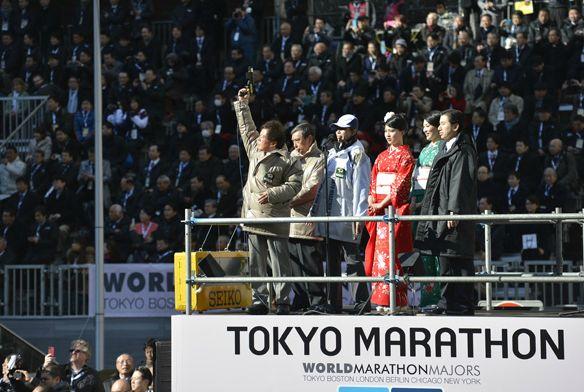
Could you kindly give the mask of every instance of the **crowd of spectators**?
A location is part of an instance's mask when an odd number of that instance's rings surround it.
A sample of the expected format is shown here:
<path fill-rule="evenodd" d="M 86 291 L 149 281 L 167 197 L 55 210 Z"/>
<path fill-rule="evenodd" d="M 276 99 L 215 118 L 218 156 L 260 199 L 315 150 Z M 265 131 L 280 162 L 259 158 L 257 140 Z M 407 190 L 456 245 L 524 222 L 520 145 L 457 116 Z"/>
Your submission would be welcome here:
<path fill-rule="evenodd" d="M 241 207 L 241 188 L 247 172 L 245 154 L 240 150 L 232 99 L 240 87 L 247 84 L 248 67 L 252 65 L 255 93 L 249 100 L 255 123 L 278 119 L 288 129 L 305 120 L 316 126 L 318 143 L 331 133 L 329 125 L 346 112 L 357 116 L 360 126 L 359 136 L 372 159 L 385 148 L 382 117 L 388 111 L 405 113 L 410 123 L 406 141 L 417 155 L 426 142 L 421 128 L 425 116 L 433 110 L 458 109 L 467 115 L 467 127 L 480 154 L 478 205 L 502 213 L 580 209 L 584 160 L 584 27 L 581 9 L 540 5 L 533 14 L 512 13 L 481 0 L 463 15 L 438 0 L 424 20 L 409 20 L 409 1 L 389 0 L 378 10 L 370 1 L 349 1 L 343 25 L 334 26 L 322 16 L 308 18 L 306 0 L 286 0 L 284 17 L 274 36 L 261 46 L 260 35 L 264 9 L 257 2 L 246 0 L 230 11 L 220 1 L 184 0 L 172 11 L 170 41 L 161 43 L 152 26 L 156 13 L 151 0 L 103 0 L 101 23 L 104 169 L 106 261 L 171 262 L 172 252 L 183 247 L 182 210 L 191 207 L 201 217 L 237 217 Z M 1 221 L 0 262 L 53 263 L 83 263 L 92 261 L 93 196 L 95 170 L 93 148 L 94 123 L 90 1 L 79 0 L 73 19 L 60 21 L 57 1 L 2 0 L 0 8 L 1 33 L 0 70 L 6 96 L 49 95 L 46 114 L 26 152 L 8 146 L 0 168 Z M 194 233 L 194 249 L 242 248 L 245 242 L 238 227 L 201 227 Z M 521 242 L 507 232 L 505 236 L 505 251 L 521 251 Z M 13 111 L 21 110 L 14 99 Z"/>
<path fill-rule="evenodd" d="M 2 377 L 0 381 L 0 392 L 66 392 L 72 391 L 79 392 L 148 392 L 155 391 L 155 385 L 156 339 L 149 339 L 143 347 L 144 358 L 140 364 L 128 353 L 121 353 L 115 360 L 115 370 L 105 370 L 98 372 L 89 366 L 91 355 L 91 348 L 86 340 L 76 339 L 71 342 L 67 364 L 59 364 L 56 359 L 54 349 L 46 355 L 43 365 L 38 369 L 28 369 L 22 356 L 16 353 L 8 355 L 4 358 L 2 366 Z"/>

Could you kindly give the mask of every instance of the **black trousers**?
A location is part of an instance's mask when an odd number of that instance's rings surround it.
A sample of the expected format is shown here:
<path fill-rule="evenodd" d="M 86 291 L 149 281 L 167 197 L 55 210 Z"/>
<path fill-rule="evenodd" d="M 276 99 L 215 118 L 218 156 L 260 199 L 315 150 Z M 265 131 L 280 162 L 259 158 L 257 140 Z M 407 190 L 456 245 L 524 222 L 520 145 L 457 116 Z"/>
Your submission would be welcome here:
<path fill-rule="evenodd" d="M 442 286 L 441 298 L 437 306 L 445 308 L 447 313 L 468 313 L 474 311 L 475 301 L 474 283 L 443 283 Z M 439 258 L 440 264 L 440 276 L 474 276 L 475 274 L 473 258 L 464 258 L 446 257 L 442 256 Z"/>
<path fill-rule="evenodd" d="M 357 260 L 358 248 L 358 244 L 329 239 L 328 243 L 329 251 L 329 258 L 331 276 L 341 276 L 342 271 L 341 266 L 342 261 L 346 261 L 346 272 L 347 276 L 365 276 L 364 265 L 363 261 Z M 343 301 L 342 284 L 338 283 L 330 283 L 329 302 L 333 309 L 338 312 L 342 311 L 343 305 Z M 366 283 L 353 284 L 350 284 L 351 295 L 356 303 L 362 303 L 367 301 L 369 297 L 369 291 Z"/>
<path fill-rule="evenodd" d="M 322 241 L 290 238 L 289 241 L 290 257 L 292 264 L 292 268 L 293 276 L 302 277 L 320 277 L 324 276 L 323 269 Z M 294 293 L 293 307 L 300 309 L 308 307 L 311 305 L 320 305 L 326 303 L 325 285 L 322 283 L 296 283 L 292 285 Z"/>

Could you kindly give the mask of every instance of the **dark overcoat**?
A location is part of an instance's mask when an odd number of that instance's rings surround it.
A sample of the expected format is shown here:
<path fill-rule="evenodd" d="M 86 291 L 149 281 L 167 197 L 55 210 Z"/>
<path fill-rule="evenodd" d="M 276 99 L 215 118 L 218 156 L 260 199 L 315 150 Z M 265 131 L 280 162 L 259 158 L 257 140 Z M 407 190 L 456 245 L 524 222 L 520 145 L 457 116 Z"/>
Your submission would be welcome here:
<path fill-rule="evenodd" d="M 476 179 L 477 165 L 477 153 L 471 138 L 467 133 L 462 132 L 450 150 L 446 151 L 446 143 L 444 143 L 441 150 L 436 156 L 430 173 L 424 198 L 422 202 L 421 215 L 477 214 L 477 183 Z M 447 229 L 447 222 L 422 221 L 417 227 L 415 239 L 415 246 L 423 253 L 439 256 L 444 256 L 464 258 L 473 258 L 475 250 L 475 222 L 467 221 L 461 221 L 455 229 Z"/>

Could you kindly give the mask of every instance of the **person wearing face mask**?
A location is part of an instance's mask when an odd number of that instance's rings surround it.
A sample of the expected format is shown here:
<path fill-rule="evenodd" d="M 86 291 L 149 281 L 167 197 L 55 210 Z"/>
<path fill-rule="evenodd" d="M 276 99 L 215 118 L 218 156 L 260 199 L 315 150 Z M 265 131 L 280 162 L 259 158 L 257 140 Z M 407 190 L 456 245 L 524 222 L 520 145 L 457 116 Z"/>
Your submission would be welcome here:
<path fill-rule="evenodd" d="M 236 123 L 235 119 L 234 114 L 228 102 L 228 98 L 229 96 L 224 93 L 215 93 L 213 102 L 214 106 L 214 110 L 212 110 L 211 119 L 214 123 L 215 127 L 214 129 L 214 133 L 219 135 L 220 134 L 227 133 L 234 134 L 236 130 Z"/>
<path fill-rule="evenodd" d="M 410 195 L 411 179 L 415 164 L 414 159 L 408 146 L 404 144 L 404 133 L 408 127 L 407 121 L 404 115 L 391 112 L 385 115 L 385 138 L 389 147 L 378 156 L 373 166 L 368 201 L 368 215 L 384 215 L 386 210 L 390 206 L 394 207 L 398 215 L 410 215 Z M 389 261 L 388 226 L 383 222 L 367 225 L 370 233 L 370 238 L 367 247 L 365 269 L 366 274 L 370 276 L 385 276 L 389 269 Z M 410 222 L 401 222 L 396 225 L 396 256 L 400 253 L 411 252 L 413 247 Z M 384 313 L 388 312 L 388 307 L 390 303 L 390 294 L 389 285 L 381 282 L 372 284 L 372 290 L 371 303 L 378 305 L 377 310 Z M 398 307 L 404 307 L 408 304 L 406 285 L 398 285 L 396 292 L 396 303 Z M 401 264 L 396 260 L 396 273 L 401 274 Z"/>
<path fill-rule="evenodd" d="M 326 139 L 323 146 L 327 149 L 327 162 L 325 180 L 321 186 L 314 209 L 314 216 L 365 216 L 367 212 L 367 198 L 371 172 L 371 162 L 365 151 L 363 144 L 356 137 L 359 127 L 358 119 L 353 115 L 347 114 L 342 116 L 330 127 L 336 131 Z M 317 234 L 328 237 L 328 256 L 327 276 L 341 276 L 341 261 L 345 260 L 347 264 L 347 276 L 364 276 L 364 270 L 363 263 L 357 259 L 359 245 L 361 241 L 361 234 L 362 224 L 357 222 L 338 222 L 327 224 L 319 224 Z M 330 284 L 328 292 L 330 311 L 334 313 L 341 313 L 343 304 L 342 284 Z M 352 287 L 352 296 L 357 304 L 356 309 L 367 309 L 368 290 L 366 284 L 359 284 Z"/>
<path fill-rule="evenodd" d="M 302 189 L 302 170 L 298 161 L 290 156 L 285 144 L 285 134 L 282 124 L 276 121 L 269 121 L 260 127 L 262 132 L 258 132 L 251 116 L 249 105 L 249 91 L 245 88 L 238 91 L 238 99 L 234 104 L 240 133 L 247 155 L 250 159 L 248 178 L 243 190 L 243 200 L 242 215 L 247 218 L 290 217 L 290 201 Z M 249 233 L 250 265 L 250 276 L 268 276 L 268 264 L 271 268 L 274 277 L 292 276 L 292 271 L 288 243 L 290 228 L 286 223 L 277 225 L 245 225 L 243 229 Z M 254 303 L 248 309 L 249 314 L 268 314 L 270 305 L 267 301 L 269 292 L 268 284 L 253 284 Z M 278 283 L 273 285 L 275 290 L 276 314 L 285 315 L 290 313 L 290 284 Z"/>

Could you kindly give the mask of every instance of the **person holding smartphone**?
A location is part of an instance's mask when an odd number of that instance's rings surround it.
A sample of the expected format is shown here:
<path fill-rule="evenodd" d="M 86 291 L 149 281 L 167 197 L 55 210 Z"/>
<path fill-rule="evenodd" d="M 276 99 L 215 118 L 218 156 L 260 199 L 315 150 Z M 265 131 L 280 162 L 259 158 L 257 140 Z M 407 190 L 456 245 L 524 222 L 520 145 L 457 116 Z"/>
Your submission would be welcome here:
<path fill-rule="evenodd" d="M 266 218 L 289 217 L 291 212 L 290 202 L 302 188 L 302 169 L 297 159 L 291 158 L 286 145 L 286 136 L 282 124 L 277 121 L 269 121 L 262 125 L 259 132 L 253 120 L 249 106 L 249 91 L 245 88 L 238 91 L 237 100 L 234 104 L 239 130 L 249 161 L 248 178 L 243 190 L 243 200 L 242 215 L 246 218 Z M 266 225 L 245 225 L 243 229 L 249 233 L 250 267 L 251 276 L 268 276 L 268 265 L 271 269 L 274 277 L 292 276 L 292 270 L 288 242 L 291 227 L 287 224 L 268 224 Z M 268 314 L 270 305 L 268 301 L 269 288 L 267 284 L 253 284 L 254 303 L 248 309 L 249 314 Z M 291 285 L 287 283 L 276 283 L 275 287 L 276 314 L 281 315 L 289 314 Z"/>

